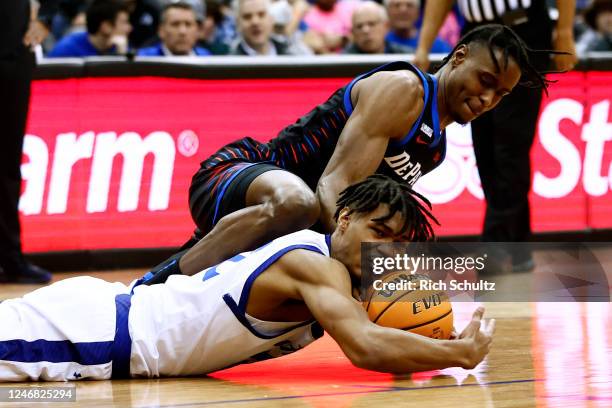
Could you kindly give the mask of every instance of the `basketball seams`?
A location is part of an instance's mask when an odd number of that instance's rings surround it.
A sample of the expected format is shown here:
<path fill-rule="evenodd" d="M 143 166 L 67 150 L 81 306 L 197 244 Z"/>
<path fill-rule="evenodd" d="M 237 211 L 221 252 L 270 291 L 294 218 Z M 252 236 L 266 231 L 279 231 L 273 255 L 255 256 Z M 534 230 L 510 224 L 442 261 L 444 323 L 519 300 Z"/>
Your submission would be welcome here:
<path fill-rule="evenodd" d="M 375 291 L 371 291 L 371 293 L 366 301 L 366 305 L 365 309 L 367 313 L 368 312 L 374 296 L 377 292 Z M 379 314 L 373 322 L 375 323 L 383 312 L 394 303 L 394 302 L 398 300 L 396 299 L 386 308 Z M 405 294 L 400 296 L 400 298 L 406 294 L 413 292 L 414 291 L 410 290 L 405 293 Z M 420 277 L 423 275 L 417 274 L 414 275 L 414 277 Z M 393 274 L 388 274 L 387 277 L 391 276 L 392 278 Z M 382 280 L 384 283 L 386 280 L 384 277 Z"/>
<path fill-rule="evenodd" d="M 447 294 L 443 291 L 420 290 L 416 289 L 393 294 L 394 290 L 388 295 L 382 296 L 383 291 L 373 291 L 367 294 L 367 304 L 363 304 L 372 322 L 387 327 L 392 327 L 428 337 L 436 337 L 436 331 L 441 330 L 442 338 L 448 338 L 448 334 L 452 333 L 453 314 L 452 306 Z M 412 307 L 403 305 L 402 303 L 409 303 L 413 304 L 423 302 L 426 310 L 418 311 Z M 427 276 L 417 274 L 408 278 L 409 281 L 430 280 Z M 397 272 L 384 277 L 382 282 L 391 282 L 398 277 Z M 417 313 L 425 312 L 417 318 Z M 439 299 L 431 298 L 437 294 Z M 387 297 L 386 301 L 380 298 Z"/>
<path fill-rule="evenodd" d="M 372 302 L 372 300 L 376 293 L 376 291 L 372 291 L 367 300 L 366 309 L 365 307 L 366 312 L 369 311 L 369 308 Z M 400 298 L 405 295 L 414 292 L 411 290 L 403 294 L 392 302 L 391 303 L 390 305 L 381 312 L 381 314 L 389 307 L 394 303 Z M 377 316 L 377 318 L 372 322 L 376 322 L 379 316 Z"/>
<path fill-rule="evenodd" d="M 406 296 L 412 293 L 414 291 L 406 291 L 406 292 L 402 294 L 399 296 L 383 309 L 376 317 L 373 321 L 374 323 L 378 323 L 377 322 L 382 315 L 392 306 L 401 299 Z"/>
<path fill-rule="evenodd" d="M 442 315 L 432 320 L 415 325 L 402 328 L 400 329 L 403 330 L 410 330 L 427 325 L 443 319 L 452 313 L 452 309 L 449 310 L 449 311 Z"/>
<path fill-rule="evenodd" d="M 377 315 L 375 319 L 372 319 L 373 323 L 376 323 L 381 316 L 395 303 L 400 299 L 405 296 L 415 291 L 413 290 L 408 290 L 394 300 L 388 305 Z M 371 302 L 376 292 L 373 290 L 367 302 L 366 308 L 365 309 L 368 313 Z M 412 274 L 413 279 L 426 277 L 424 278 L 429 279 L 425 276 L 420 274 Z M 392 273 L 386 276 L 389 277 L 394 275 Z M 387 281 L 384 278 L 383 281 Z"/>

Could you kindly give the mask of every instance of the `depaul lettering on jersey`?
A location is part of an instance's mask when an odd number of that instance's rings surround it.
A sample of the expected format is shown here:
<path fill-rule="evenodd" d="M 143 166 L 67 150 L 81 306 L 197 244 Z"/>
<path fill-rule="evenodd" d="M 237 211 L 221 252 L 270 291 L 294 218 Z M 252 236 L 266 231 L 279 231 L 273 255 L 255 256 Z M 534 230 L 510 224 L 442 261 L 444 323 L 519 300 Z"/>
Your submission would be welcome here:
<path fill-rule="evenodd" d="M 427 174 L 438 166 L 444 159 L 446 152 L 446 131 L 440 131 L 439 119 L 437 109 L 437 81 L 435 77 L 415 69 L 413 70 L 421 79 L 424 91 L 424 106 L 418 118 L 409 131 L 402 139 L 390 141 L 386 150 L 384 159 L 377 171 L 392 177 L 401 182 L 406 182 L 413 186 L 423 174 Z"/>
<path fill-rule="evenodd" d="M 405 151 L 398 155 L 384 158 L 385 161 L 392 170 L 400 177 L 411 185 L 413 185 L 419 179 L 422 174 L 421 167 L 420 163 L 410 161 L 410 155 Z"/>

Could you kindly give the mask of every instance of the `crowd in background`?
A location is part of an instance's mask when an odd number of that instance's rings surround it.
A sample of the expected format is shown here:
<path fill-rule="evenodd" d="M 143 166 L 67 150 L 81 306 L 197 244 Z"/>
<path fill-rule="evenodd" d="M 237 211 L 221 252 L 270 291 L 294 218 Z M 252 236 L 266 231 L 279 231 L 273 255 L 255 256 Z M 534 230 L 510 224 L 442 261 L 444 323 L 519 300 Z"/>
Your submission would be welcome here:
<path fill-rule="evenodd" d="M 301 0 L 191 0 L 61 0 L 59 10 L 48 23 L 51 33 L 44 45 L 47 57 L 75 57 L 124 54 L 128 52 L 143 56 L 191 55 L 199 56 L 218 55 L 300 55 L 354 53 L 407 53 L 415 51 L 418 35 L 418 24 L 422 6 L 419 0 L 386 0 L 381 4 L 370 1 L 348 0 L 316 0 L 312 3 Z M 446 25 L 440 39 L 436 42 L 433 52 L 447 53 L 459 36 L 460 25 L 453 14 Z"/>
<path fill-rule="evenodd" d="M 101 55 L 133 54 L 143 56 L 191 55 L 196 56 L 225 55 L 280 55 L 412 53 L 416 50 L 424 3 L 418 0 L 281 0 L 60 0 L 59 10 L 46 23 L 51 33 L 43 45 L 46 57 L 79 57 Z M 575 27 L 578 53 L 612 50 L 612 0 L 578 0 Z M 464 20 L 458 10 L 454 10 L 446 19 L 432 47 L 432 53 L 448 53 L 458 40 Z"/>

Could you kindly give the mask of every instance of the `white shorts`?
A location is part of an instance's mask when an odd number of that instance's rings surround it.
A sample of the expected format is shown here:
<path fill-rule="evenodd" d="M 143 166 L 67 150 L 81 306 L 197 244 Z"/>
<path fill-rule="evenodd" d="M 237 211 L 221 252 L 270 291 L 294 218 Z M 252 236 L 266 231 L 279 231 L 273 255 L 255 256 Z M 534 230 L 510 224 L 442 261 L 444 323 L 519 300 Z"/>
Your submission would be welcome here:
<path fill-rule="evenodd" d="M 128 327 L 128 315 L 131 301 L 129 287 L 120 283 L 111 283 L 91 277 L 75 277 L 58 282 L 30 293 L 21 298 L 6 300 L 0 303 L 0 381 L 25 381 L 30 380 L 61 381 L 91 379 L 105 379 L 129 376 L 131 342 Z"/>

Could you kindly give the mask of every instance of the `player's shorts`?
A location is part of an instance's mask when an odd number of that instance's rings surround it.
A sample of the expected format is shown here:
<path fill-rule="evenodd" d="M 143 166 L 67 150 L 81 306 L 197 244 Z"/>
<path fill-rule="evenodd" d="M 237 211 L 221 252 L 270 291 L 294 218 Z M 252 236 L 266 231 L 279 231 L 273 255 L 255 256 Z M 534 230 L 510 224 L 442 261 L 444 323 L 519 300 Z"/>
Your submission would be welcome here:
<path fill-rule="evenodd" d="M 275 170 L 285 170 L 269 162 L 228 161 L 217 164 L 211 167 L 203 166 L 193 178 L 189 193 L 189 204 L 192 217 L 201 233 L 208 233 L 221 218 L 246 206 L 246 196 L 248 188 L 256 177 L 268 171 Z"/>
<path fill-rule="evenodd" d="M 98 279 L 84 276 L 63 280 L 30 293 L 21 298 L 6 300 L 0 303 L 0 381 L 25 381 L 29 380 L 62 381 L 120 378 L 130 376 L 131 342 L 128 326 L 128 316 L 131 304 L 129 287 L 120 283 L 111 283 Z"/>

